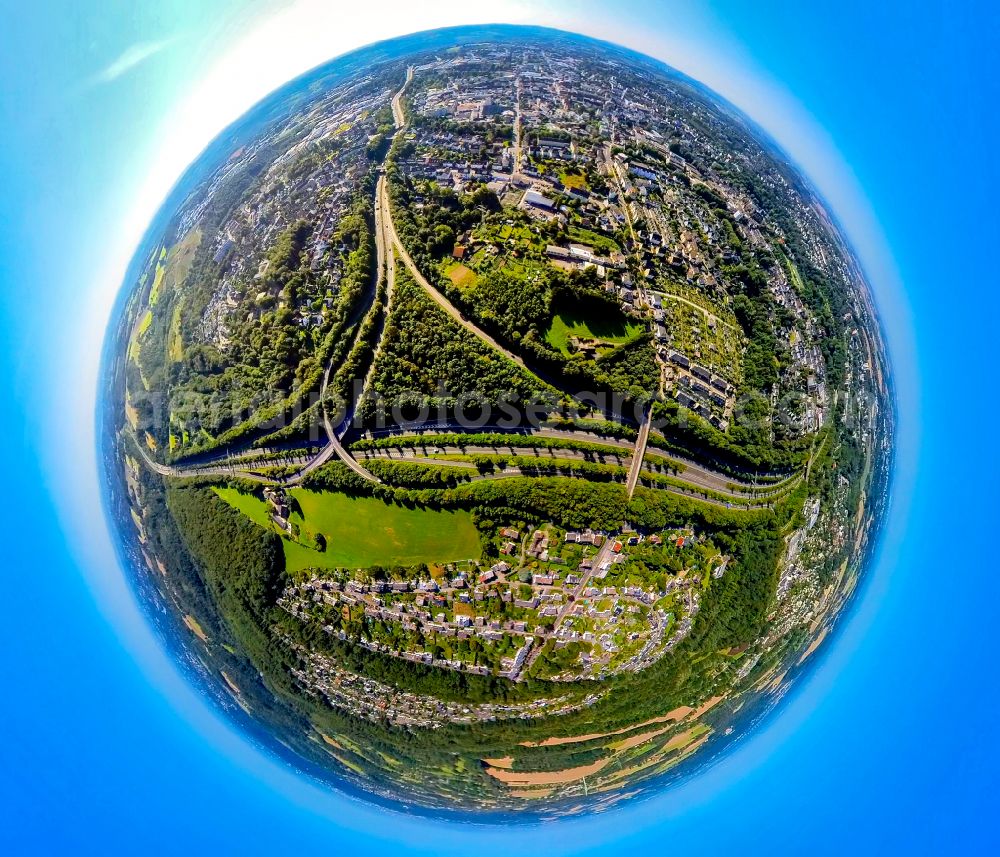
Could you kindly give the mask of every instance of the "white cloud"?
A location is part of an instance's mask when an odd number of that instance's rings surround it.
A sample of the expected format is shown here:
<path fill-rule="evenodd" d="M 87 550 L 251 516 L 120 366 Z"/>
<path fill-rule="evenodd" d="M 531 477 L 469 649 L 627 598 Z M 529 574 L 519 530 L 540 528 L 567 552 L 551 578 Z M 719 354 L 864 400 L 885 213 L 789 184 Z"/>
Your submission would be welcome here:
<path fill-rule="evenodd" d="M 173 39 L 164 39 L 155 41 L 139 42 L 129 46 L 110 64 L 90 79 L 91 84 L 96 85 L 110 83 L 138 66 L 170 45 Z"/>

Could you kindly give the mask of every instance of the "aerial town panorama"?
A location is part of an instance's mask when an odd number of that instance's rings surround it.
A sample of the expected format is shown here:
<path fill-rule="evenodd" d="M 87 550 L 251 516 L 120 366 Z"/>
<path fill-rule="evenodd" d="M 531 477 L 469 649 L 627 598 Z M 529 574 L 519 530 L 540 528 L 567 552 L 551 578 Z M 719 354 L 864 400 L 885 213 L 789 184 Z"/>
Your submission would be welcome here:
<path fill-rule="evenodd" d="M 181 182 L 140 250 L 109 337 L 104 434 L 110 505 L 137 590 L 152 620 L 201 686 L 264 746 L 313 777 L 385 802 L 437 811 L 556 814 L 602 809 L 697 771 L 768 713 L 809 665 L 861 581 L 884 506 L 892 437 L 891 384 L 879 325 L 863 273 L 828 208 L 782 152 L 741 113 L 683 75 L 627 50 L 554 31 L 499 27 L 434 32 L 368 48 L 325 66 L 273 94 L 211 145 Z"/>

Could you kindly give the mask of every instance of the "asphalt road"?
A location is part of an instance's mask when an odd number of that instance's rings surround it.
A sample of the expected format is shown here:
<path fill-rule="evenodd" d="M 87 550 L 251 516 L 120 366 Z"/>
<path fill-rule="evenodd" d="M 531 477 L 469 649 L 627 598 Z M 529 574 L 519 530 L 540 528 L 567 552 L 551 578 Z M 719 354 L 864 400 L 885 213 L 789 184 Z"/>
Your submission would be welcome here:
<path fill-rule="evenodd" d="M 569 594 L 555 619 L 552 632 L 548 636 L 554 638 L 565 619 L 570 613 L 595 575 L 599 573 L 603 564 L 611 560 L 613 539 L 606 538 L 596 556 L 592 558 L 592 564 L 589 570 L 583 573 L 579 582 L 571 594 Z M 544 642 L 539 645 L 535 645 L 517 673 L 511 676 L 513 680 L 518 681 L 527 674 L 544 647 Z"/>
<path fill-rule="evenodd" d="M 651 454 L 667 460 L 680 468 L 679 478 L 721 492 L 739 492 L 742 488 L 744 493 L 763 492 L 785 486 L 790 480 L 796 478 L 796 473 L 778 483 L 755 483 L 713 470 L 708 466 L 677 454 L 656 448 Z M 556 439 L 575 440 L 629 452 L 635 451 L 635 443 L 582 431 L 572 431 L 540 427 L 528 430 L 520 429 L 509 429 L 511 454 L 516 454 L 517 436 L 535 436 Z M 472 428 L 453 423 L 436 423 L 423 427 L 406 426 L 383 429 L 372 432 L 373 437 L 384 438 L 393 436 L 406 437 L 419 437 L 428 433 L 452 433 L 456 434 L 481 432 L 492 433 L 504 431 L 493 427 Z"/>
<path fill-rule="evenodd" d="M 376 252 L 376 283 L 385 270 L 387 279 L 387 313 L 390 305 L 395 276 L 394 257 L 390 236 L 396 236 L 389 209 L 386 179 L 384 173 L 379 176 L 376 194 L 374 211 Z M 295 476 L 290 478 L 286 484 L 298 484 L 311 473 L 328 462 L 334 455 L 342 461 L 354 472 L 367 481 L 378 483 L 382 482 L 361 465 L 357 460 L 340 442 L 327 410 L 324 406 L 322 412 L 324 426 L 328 439 L 327 445 Z M 401 101 L 406 88 L 413 78 L 413 67 L 410 66 L 402 88 L 392 97 L 391 106 L 397 135 L 406 124 Z M 375 361 L 374 356 L 362 388 L 367 389 L 373 375 Z M 324 378 L 322 394 L 324 399 L 331 369 L 328 365 Z M 356 405 L 354 401 L 348 421 L 352 421 Z"/>

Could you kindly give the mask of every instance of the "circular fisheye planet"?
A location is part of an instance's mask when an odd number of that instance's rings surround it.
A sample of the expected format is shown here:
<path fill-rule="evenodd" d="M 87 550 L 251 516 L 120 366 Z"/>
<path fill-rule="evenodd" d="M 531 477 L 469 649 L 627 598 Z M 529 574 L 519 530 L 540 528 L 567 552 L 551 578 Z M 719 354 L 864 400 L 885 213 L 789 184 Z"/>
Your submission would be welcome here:
<path fill-rule="evenodd" d="M 180 180 L 137 252 L 108 333 L 101 407 L 106 500 L 131 584 L 175 659 L 257 744 L 332 787 L 421 811 L 555 815 L 599 810 L 690 776 L 761 720 L 805 671 L 862 580 L 885 505 L 892 436 L 891 386 L 882 335 L 862 270 L 825 204 L 785 155 L 741 113 L 695 82 L 644 56 L 579 36 L 535 28 L 479 27 L 420 34 L 362 49 L 309 73 L 268 97 L 215 140 Z"/>

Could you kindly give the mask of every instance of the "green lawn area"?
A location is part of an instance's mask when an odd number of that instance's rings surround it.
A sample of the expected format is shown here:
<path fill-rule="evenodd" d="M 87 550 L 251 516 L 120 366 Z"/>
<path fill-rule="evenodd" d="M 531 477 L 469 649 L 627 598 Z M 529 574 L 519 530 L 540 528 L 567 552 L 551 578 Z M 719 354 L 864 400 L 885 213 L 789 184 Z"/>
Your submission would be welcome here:
<path fill-rule="evenodd" d="M 191 230 L 176 244 L 171 248 L 165 259 L 166 267 L 166 274 L 170 286 L 177 288 L 185 282 L 202 239 L 202 231 L 199 227 Z"/>
<path fill-rule="evenodd" d="M 624 317 L 620 319 L 604 320 L 592 318 L 587 318 L 564 311 L 554 315 L 545 337 L 547 342 L 566 356 L 570 356 L 569 344 L 571 336 L 586 339 L 595 339 L 613 345 L 623 343 L 643 333 L 644 329 L 642 324 L 627 321 Z"/>
<path fill-rule="evenodd" d="M 479 535 L 468 512 L 424 509 L 412 509 L 367 497 L 353 497 L 333 492 L 315 492 L 296 487 L 288 492 L 299 504 L 303 514 L 293 513 L 291 520 L 300 527 L 299 541 L 283 540 L 287 569 L 292 572 L 308 568 L 358 567 L 404 565 L 477 559 L 482 555 Z M 215 489 L 219 497 L 260 525 L 278 531 L 271 522 L 265 502 L 255 496 L 241 494 L 234 489 Z M 315 533 L 322 533 L 327 541 L 327 550 L 321 553 L 311 547 Z"/>
<path fill-rule="evenodd" d="M 214 488 L 215 493 L 228 504 L 239 511 L 254 522 L 263 527 L 271 529 L 272 527 L 265 502 L 257 496 L 241 493 L 235 489 L 227 488 Z"/>
<path fill-rule="evenodd" d="M 783 256 L 790 280 L 793 287 L 797 293 L 802 294 L 804 287 L 801 278 L 801 276 L 793 262 L 787 256 Z"/>

